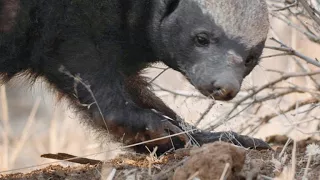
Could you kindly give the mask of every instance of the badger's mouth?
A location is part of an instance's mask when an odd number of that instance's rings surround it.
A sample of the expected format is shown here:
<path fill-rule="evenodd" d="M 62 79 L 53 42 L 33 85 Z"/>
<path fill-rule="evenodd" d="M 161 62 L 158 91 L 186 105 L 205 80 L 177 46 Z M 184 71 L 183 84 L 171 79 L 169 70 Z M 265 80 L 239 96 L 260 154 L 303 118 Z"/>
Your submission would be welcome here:
<path fill-rule="evenodd" d="M 200 93 L 209 98 L 216 100 L 227 101 L 232 100 L 235 96 L 237 94 L 226 93 L 228 92 L 224 89 L 217 89 L 211 92 L 210 92 L 207 90 L 200 87 L 197 88 L 197 89 Z"/>

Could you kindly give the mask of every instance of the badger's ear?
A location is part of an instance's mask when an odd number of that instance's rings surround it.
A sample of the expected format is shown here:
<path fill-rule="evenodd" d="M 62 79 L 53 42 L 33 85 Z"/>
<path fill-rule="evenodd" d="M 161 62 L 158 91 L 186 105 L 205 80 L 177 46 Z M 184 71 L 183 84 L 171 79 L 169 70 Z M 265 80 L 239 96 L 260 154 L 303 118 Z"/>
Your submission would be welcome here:
<path fill-rule="evenodd" d="M 178 6 L 180 2 L 180 0 L 166 0 L 164 1 L 165 7 L 165 12 L 163 18 L 167 17 L 168 16 L 175 11 Z"/>

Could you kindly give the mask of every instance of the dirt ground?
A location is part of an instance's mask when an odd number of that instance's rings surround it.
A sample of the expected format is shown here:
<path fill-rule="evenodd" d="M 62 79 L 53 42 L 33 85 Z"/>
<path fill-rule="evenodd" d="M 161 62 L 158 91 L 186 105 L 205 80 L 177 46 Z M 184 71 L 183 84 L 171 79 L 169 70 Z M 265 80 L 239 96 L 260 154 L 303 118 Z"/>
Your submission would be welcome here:
<path fill-rule="evenodd" d="M 90 163 L 95 165 L 79 165 L 75 167 L 64 167 L 60 165 L 53 165 L 24 174 L 20 173 L 4 175 L 0 175 L 0 180 L 13 180 L 17 179 L 30 180 L 67 179 L 72 180 L 102 179 L 127 180 L 143 179 L 170 180 L 199 180 L 220 179 L 235 180 L 272 179 L 276 177 L 279 179 L 287 179 L 288 175 L 284 171 L 287 167 L 291 167 L 291 163 L 293 146 L 291 142 L 286 148 L 284 145 L 288 138 L 284 136 L 272 136 L 267 139 L 274 150 L 264 150 L 260 151 L 243 149 L 227 143 L 217 142 L 205 145 L 200 148 L 184 149 L 178 150 L 174 153 L 159 157 L 152 154 L 148 155 L 144 155 L 129 153 L 120 155 L 116 158 L 106 162 L 100 163 L 94 160 Z M 295 161 L 296 166 L 295 173 L 295 179 L 303 179 L 304 174 L 308 159 L 306 155 L 306 149 L 309 144 L 315 144 L 319 145 L 320 141 L 311 138 L 297 142 L 296 155 Z M 320 174 L 320 160 L 319 155 L 313 157 L 308 170 L 307 179 L 318 179 Z"/>

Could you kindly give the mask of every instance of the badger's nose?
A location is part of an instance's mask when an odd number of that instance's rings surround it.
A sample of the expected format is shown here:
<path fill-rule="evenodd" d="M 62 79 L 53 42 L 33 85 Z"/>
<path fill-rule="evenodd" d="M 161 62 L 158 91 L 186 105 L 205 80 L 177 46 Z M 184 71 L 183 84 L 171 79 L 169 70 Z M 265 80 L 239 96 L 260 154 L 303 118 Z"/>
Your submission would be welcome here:
<path fill-rule="evenodd" d="M 213 81 L 213 82 L 200 88 L 200 91 L 205 95 L 209 97 L 212 97 L 217 100 L 222 100 L 227 101 L 232 99 L 236 96 L 240 89 L 240 83 L 239 83 L 235 81 Z"/>

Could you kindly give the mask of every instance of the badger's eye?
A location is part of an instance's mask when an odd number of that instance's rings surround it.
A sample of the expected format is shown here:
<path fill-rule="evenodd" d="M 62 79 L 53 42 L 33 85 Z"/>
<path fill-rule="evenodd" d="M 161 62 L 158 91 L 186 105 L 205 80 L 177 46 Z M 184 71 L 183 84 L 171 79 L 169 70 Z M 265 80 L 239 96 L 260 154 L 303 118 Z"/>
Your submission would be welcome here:
<path fill-rule="evenodd" d="M 196 35 L 195 40 L 196 45 L 202 47 L 208 46 L 210 43 L 210 41 L 208 35 L 204 33 L 203 33 Z"/>

